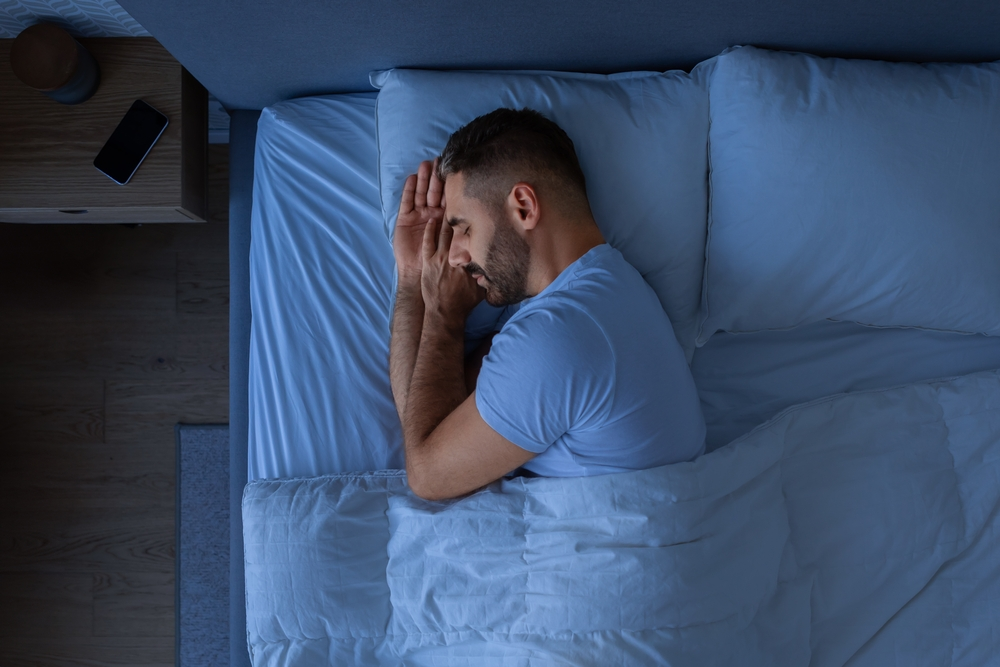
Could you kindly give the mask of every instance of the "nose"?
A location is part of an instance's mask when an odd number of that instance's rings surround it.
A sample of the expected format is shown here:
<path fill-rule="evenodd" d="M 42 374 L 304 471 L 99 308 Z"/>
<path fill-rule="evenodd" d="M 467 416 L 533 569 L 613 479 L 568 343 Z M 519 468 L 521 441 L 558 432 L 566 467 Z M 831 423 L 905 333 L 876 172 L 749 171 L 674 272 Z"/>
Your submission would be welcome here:
<path fill-rule="evenodd" d="M 471 261 L 471 256 L 466 246 L 464 235 L 456 234 L 452 239 L 452 241 L 449 252 L 449 261 L 450 265 L 456 268 L 463 267 Z"/>

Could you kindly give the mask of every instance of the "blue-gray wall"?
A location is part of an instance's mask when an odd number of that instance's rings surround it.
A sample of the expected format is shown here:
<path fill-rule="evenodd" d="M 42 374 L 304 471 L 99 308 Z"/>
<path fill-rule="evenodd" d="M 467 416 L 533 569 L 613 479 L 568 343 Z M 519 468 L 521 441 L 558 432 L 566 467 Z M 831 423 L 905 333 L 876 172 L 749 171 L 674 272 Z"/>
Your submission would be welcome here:
<path fill-rule="evenodd" d="M 118 0 L 145 27 L 228 108 L 259 109 L 278 100 L 309 94 L 369 90 L 368 71 L 393 67 L 460 69 L 551 69 L 601 72 L 690 67 L 732 45 L 743 44 L 837 56 L 920 61 L 983 61 L 1000 59 L 1000 2 L 996 0 L 607 0 L 438 0 L 431 2 L 402 2 L 398 0 L 176 0 Z"/>

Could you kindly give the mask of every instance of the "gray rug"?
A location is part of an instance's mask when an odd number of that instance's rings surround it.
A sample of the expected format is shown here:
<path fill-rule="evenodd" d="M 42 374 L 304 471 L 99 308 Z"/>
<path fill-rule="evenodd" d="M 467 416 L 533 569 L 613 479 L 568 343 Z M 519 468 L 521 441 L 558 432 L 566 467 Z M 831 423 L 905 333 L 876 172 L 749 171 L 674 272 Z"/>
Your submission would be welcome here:
<path fill-rule="evenodd" d="M 216 667 L 229 664 L 229 569 L 230 565 L 229 516 L 229 425 L 190 425 L 178 424 L 175 429 L 177 446 L 176 595 L 176 664 L 180 667 Z"/>

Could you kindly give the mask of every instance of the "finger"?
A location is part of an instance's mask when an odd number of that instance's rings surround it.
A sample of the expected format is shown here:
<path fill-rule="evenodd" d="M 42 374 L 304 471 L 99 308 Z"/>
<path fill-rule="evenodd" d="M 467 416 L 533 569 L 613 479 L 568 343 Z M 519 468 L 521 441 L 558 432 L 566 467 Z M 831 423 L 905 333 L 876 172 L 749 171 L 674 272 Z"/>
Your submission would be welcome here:
<path fill-rule="evenodd" d="M 437 220 L 431 220 L 425 225 L 424 234 L 422 242 L 422 253 L 423 259 L 426 263 L 431 260 L 436 250 L 436 231 Z"/>
<path fill-rule="evenodd" d="M 437 250 L 442 253 L 447 257 L 450 252 L 450 247 L 454 231 L 452 227 L 442 220 L 440 224 L 439 234 L 437 242 Z"/>
<path fill-rule="evenodd" d="M 409 213 L 414 210 L 414 194 L 416 189 L 417 179 L 417 174 L 410 174 L 407 178 L 404 184 L 403 192 L 400 204 L 399 215 L 401 216 Z"/>
<path fill-rule="evenodd" d="M 422 161 L 418 169 L 415 196 L 415 207 L 422 208 L 427 205 L 427 194 L 430 177 L 431 162 L 427 161 Z"/>
<path fill-rule="evenodd" d="M 443 182 L 438 176 L 438 167 L 439 159 L 436 157 L 432 164 L 427 197 L 427 206 L 434 207 L 440 207 L 442 204 L 443 186 Z"/>

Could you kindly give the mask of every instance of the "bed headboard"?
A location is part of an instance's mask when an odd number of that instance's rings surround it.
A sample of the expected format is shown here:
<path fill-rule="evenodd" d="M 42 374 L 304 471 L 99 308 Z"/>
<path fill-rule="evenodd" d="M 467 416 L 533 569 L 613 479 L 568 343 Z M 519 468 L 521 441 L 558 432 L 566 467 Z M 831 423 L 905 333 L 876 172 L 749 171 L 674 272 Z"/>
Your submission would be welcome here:
<path fill-rule="evenodd" d="M 423 3 L 394 0 L 297 0 L 291 3 L 274 0 L 121 0 L 121 5 L 154 36 L 228 108 L 258 109 L 281 100 L 310 94 L 369 91 L 368 71 L 396 67 L 440 69 L 539 69 L 599 72 L 688 68 L 736 43 L 834 56 L 892 60 L 978 62 L 1000 59 L 1000 4 L 994 0 L 504 0 L 439 0 Z"/>

